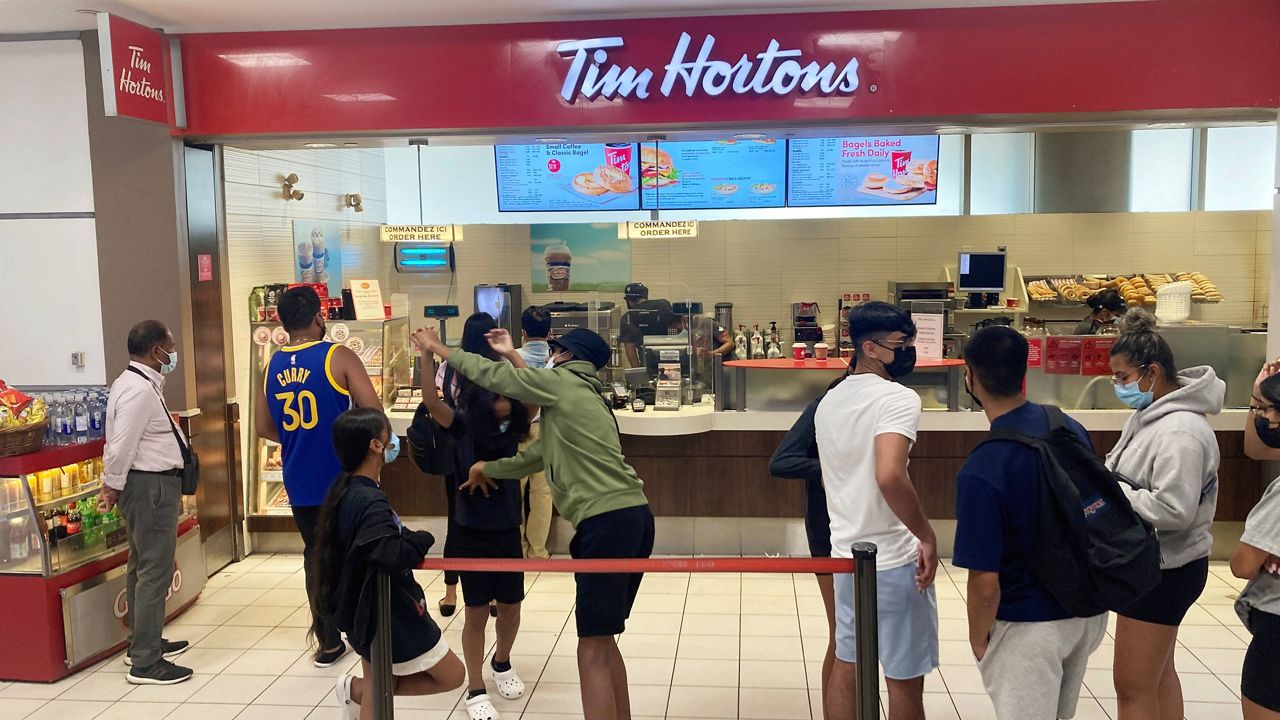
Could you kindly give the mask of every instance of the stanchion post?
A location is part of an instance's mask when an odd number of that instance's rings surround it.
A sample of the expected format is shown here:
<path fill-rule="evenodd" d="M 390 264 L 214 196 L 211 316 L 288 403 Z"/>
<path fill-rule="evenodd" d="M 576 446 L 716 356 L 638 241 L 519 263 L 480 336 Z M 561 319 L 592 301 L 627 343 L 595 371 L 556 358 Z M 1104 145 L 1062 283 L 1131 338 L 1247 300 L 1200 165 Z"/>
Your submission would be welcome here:
<path fill-rule="evenodd" d="M 858 542 L 851 547 L 855 563 L 854 584 L 858 703 L 857 719 L 862 720 L 875 720 L 880 717 L 879 700 L 878 663 L 878 603 L 876 567 L 877 547 L 874 543 Z"/>
<path fill-rule="evenodd" d="M 390 576 L 384 573 L 379 573 L 376 588 L 377 617 L 375 634 L 372 645 L 370 666 L 371 670 L 370 685 L 374 720 L 393 720 L 394 714 L 392 664 L 390 604 L 391 591 L 390 586 Z"/>

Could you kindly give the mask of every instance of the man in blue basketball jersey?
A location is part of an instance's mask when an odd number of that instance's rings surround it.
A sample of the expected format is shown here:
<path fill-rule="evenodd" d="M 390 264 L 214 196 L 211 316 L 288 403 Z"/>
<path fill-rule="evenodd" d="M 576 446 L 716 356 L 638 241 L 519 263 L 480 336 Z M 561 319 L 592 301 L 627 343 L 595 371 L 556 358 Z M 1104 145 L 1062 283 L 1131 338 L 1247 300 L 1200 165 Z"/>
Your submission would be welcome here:
<path fill-rule="evenodd" d="M 352 406 L 378 408 L 383 407 L 361 360 L 350 348 L 326 341 L 326 316 L 316 292 L 310 287 L 296 287 L 285 292 L 279 300 L 278 315 L 291 340 L 271 357 L 256 403 L 258 436 L 282 444 L 284 483 L 296 525 L 304 541 L 304 561 L 309 597 L 314 591 L 312 562 L 320 509 L 329 487 L 342 470 L 332 444 L 331 427 L 338 415 Z M 333 665 L 347 650 L 340 633 L 330 621 L 313 616 L 313 632 L 320 644 L 313 662 L 318 668 Z"/>

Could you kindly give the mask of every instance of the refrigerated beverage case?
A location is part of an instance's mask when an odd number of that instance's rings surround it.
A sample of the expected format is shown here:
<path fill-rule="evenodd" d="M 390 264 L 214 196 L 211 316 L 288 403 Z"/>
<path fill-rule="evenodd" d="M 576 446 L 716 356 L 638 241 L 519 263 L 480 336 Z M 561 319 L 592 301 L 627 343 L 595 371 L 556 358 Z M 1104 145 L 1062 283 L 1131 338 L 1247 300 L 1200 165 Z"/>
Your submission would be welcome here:
<path fill-rule="evenodd" d="M 86 444 L 89 440 L 89 413 L 85 395 L 77 396 L 73 406 L 74 442 L 77 444 Z"/>
<path fill-rule="evenodd" d="M 572 256 L 569 247 L 562 243 L 547 246 L 544 252 L 544 261 L 546 270 L 548 287 L 551 292 L 568 291 L 570 284 Z"/>
<path fill-rule="evenodd" d="M 19 561 L 28 559 L 30 552 L 27 538 L 26 525 L 26 519 L 22 517 L 10 519 L 9 526 L 9 532 L 7 540 L 9 547 L 10 561 Z"/>

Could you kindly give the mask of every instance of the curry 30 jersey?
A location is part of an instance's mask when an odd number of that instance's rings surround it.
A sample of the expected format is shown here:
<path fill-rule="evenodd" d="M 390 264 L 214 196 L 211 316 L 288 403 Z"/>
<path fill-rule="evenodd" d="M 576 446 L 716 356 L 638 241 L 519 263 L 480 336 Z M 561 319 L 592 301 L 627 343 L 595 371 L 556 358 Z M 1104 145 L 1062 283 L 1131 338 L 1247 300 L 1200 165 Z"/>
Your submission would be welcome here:
<path fill-rule="evenodd" d="M 268 407 L 281 439 L 284 483 L 292 507 L 313 507 L 321 505 L 331 484 L 342 471 L 332 443 L 332 426 L 337 416 L 351 406 L 349 391 L 338 385 L 331 371 L 332 356 L 339 346 L 329 342 L 311 342 L 282 348 L 270 358 L 264 384 Z"/>

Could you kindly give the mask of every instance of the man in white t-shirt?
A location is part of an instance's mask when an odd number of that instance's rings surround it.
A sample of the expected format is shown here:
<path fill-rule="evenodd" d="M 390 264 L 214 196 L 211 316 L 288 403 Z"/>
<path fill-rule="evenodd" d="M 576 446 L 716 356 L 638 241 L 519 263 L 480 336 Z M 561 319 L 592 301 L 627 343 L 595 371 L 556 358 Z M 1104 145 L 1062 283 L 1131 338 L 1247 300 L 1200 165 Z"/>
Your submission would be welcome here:
<path fill-rule="evenodd" d="M 907 470 L 909 450 L 915 439 L 922 408 L 918 394 L 894 381 L 910 374 L 915 364 L 915 325 L 907 314 L 887 303 L 871 302 L 854 308 L 849 317 L 849 333 L 854 343 L 856 363 L 853 373 L 826 394 L 815 415 L 815 430 L 831 525 L 833 557 L 850 558 L 854 542 L 872 542 L 878 547 L 877 561 L 879 654 L 888 690 L 888 720 L 923 720 L 923 677 L 939 665 L 938 622 L 933 582 L 938 562 L 935 533 L 925 515 Z M 853 720 L 857 693 L 853 580 L 848 574 L 835 576 L 837 626 L 836 659 L 829 685 L 827 704 L 835 720 Z"/>

